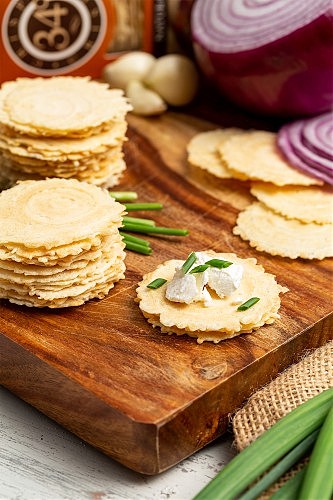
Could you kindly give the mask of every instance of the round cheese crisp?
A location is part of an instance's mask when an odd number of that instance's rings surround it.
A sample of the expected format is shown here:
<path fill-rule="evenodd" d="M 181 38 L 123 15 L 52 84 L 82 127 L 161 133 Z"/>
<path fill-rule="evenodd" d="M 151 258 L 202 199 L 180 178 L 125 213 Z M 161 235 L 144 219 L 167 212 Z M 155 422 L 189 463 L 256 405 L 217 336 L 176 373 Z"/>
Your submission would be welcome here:
<path fill-rule="evenodd" d="M 96 159 L 88 161 L 73 168 L 65 166 L 66 164 L 57 163 L 56 165 L 43 164 L 36 167 L 32 163 L 22 166 L 8 158 L 3 157 L 0 175 L 0 183 L 4 189 L 13 186 L 19 181 L 24 181 L 29 180 L 40 181 L 46 178 L 50 178 L 57 177 L 65 179 L 75 179 L 106 188 L 111 188 L 117 185 L 121 176 L 126 169 L 126 164 L 121 153 L 113 152 L 109 155 L 104 155 L 98 162 Z"/>
<path fill-rule="evenodd" d="M 234 234 L 241 236 L 242 239 L 249 241 L 250 245 L 260 251 L 264 251 L 272 255 L 277 255 L 294 259 L 298 258 L 311 259 L 322 259 L 333 256 L 333 224 L 303 223 L 295 219 L 287 219 L 273 211 L 260 202 L 255 202 L 249 206 L 239 214 L 236 225 L 233 230 Z"/>
<path fill-rule="evenodd" d="M 74 160 L 51 158 L 44 158 L 30 157 L 15 155 L 7 151 L 3 153 L 2 161 L 7 166 L 20 172 L 32 173 L 36 173 L 47 176 L 56 173 L 62 174 L 67 172 L 72 175 L 87 170 L 91 172 L 98 171 L 105 167 L 100 163 L 112 162 L 123 157 L 123 155 L 121 147 L 113 147 L 107 152 L 95 154 L 90 156 L 86 156 L 79 159 Z"/>
<path fill-rule="evenodd" d="M 10 151 L 12 154 L 16 154 L 20 156 L 26 156 L 30 158 L 51 159 L 49 160 L 63 161 L 67 159 L 77 160 L 93 154 L 101 153 L 106 151 L 111 147 L 120 146 L 124 140 L 127 127 L 127 123 L 124 121 L 114 124 L 112 128 L 106 132 L 79 139 L 65 137 L 56 139 L 49 137 L 40 138 L 36 137 L 31 137 L 19 134 L 15 135 L 7 135 L 4 127 L 0 128 L 0 145 L 1 149 Z"/>
<path fill-rule="evenodd" d="M 113 151 L 108 154 L 98 155 L 98 158 L 94 157 L 86 160 L 82 163 L 78 161 L 74 164 L 58 163 L 53 162 L 49 163 L 42 162 L 39 160 L 34 162 L 28 160 L 27 163 L 19 163 L 11 157 L 3 156 L 1 172 L 2 176 L 13 182 L 14 185 L 17 180 L 42 180 L 46 178 L 58 177 L 68 179 L 73 178 L 91 183 L 97 185 L 102 185 L 107 181 L 113 181 L 112 185 L 115 185 L 126 168 L 126 164 L 123 159 L 123 154 L 118 151 Z"/>
<path fill-rule="evenodd" d="M 36 273 L 36 266 L 34 274 L 25 273 L 23 274 L 9 269 L 4 269 L 0 264 L 0 278 L 2 283 L 6 280 L 21 285 L 41 287 L 45 286 L 56 286 L 76 283 L 77 282 L 82 283 L 88 278 L 94 278 L 98 274 L 104 274 L 106 270 L 115 265 L 116 260 L 119 259 L 119 255 L 112 255 L 104 254 L 96 261 L 85 262 L 87 263 L 84 267 L 70 268 L 57 268 L 58 272 L 54 274 L 54 267 L 48 268 L 44 268 L 44 272 Z M 44 274 L 47 269 L 50 269 L 52 273 Z"/>
<path fill-rule="evenodd" d="M 104 254 L 113 255 L 121 254 L 124 247 L 124 243 L 117 229 L 114 234 L 83 240 L 70 244 L 46 249 L 45 247 L 31 248 L 22 245 L 14 244 L 0 247 L 0 267 L 14 271 L 12 272 L 27 274 L 35 274 L 35 267 L 38 271 L 41 266 L 46 270 L 40 274 L 51 274 L 59 269 L 70 269 L 84 266 L 83 262 L 86 266 L 89 261 L 97 262 Z"/>
<path fill-rule="evenodd" d="M 7 291 L 0 288 L 0 298 L 6 299 L 10 302 L 18 305 L 22 305 L 30 307 L 38 307 L 59 308 L 79 306 L 92 299 L 102 299 L 106 297 L 117 281 L 124 278 L 124 273 L 122 272 L 114 277 L 111 281 L 96 284 L 93 288 L 84 291 L 74 296 L 70 296 L 67 290 L 67 296 L 60 298 L 41 298 L 36 296 L 32 296 L 28 294 L 22 294 L 11 289 Z"/>
<path fill-rule="evenodd" d="M 67 77 L 39 78 L 20 78 L 12 82 L 7 82 L 2 85 L 0 93 L 0 122 L 15 130 L 28 135 L 47 136 L 62 136 L 73 137 L 83 135 L 90 135 L 96 132 L 95 128 L 123 118 L 131 108 L 123 96 L 123 92 L 118 89 L 109 89 L 108 85 L 92 81 L 87 77 Z"/>
<path fill-rule="evenodd" d="M 195 302 L 187 304 L 169 301 L 165 296 L 166 284 L 157 289 L 151 289 L 146 286 L 156 278 L 163 278 L 169 281 L 173 278 L 176 268 L 180 268 L 184 261 L 176 260 L 167 261 L 159 266 L 153 271 L 144 276 L 137 289 L 137 300 L 142 313 L 152 325 L 161 328 L 161 331 L 168 333 L 185 334 L 197 338 L 198 343 L 208 340 L 216 343 L 222 340 L 255 330 L 265 324 L 270 324 L 277 318 L 280 305 L 279 294 L 288 291 L 277 283 L 274 275 L 265 272 L 264 268 L 253 258 L 242 259 L 231 253 L 204 252 L 210 254 L 213 258 L 230 261 L 243 267 L 243 276 L 239 288 L 222 299 L 209 289 L 212 299 L 211 306 L 206 307 L 203 302 Z M 256 304 L 244 311 L 238 311 L 236 307 L 253 297 L 261 298 Z"/>
<path fill-rule="evenodd" d="M 306 175 L 293 168 L 282 156 L 277 147 L 276 142 L 276 134 L 271 132 L 251 130 L 243 133 L 234 135 L 227 139 L 219 148 L 221 156 L 226 163 L 233 177 L 243 180 L 259 180 L 272 183 L 279 186 L 290 185 L 322 185 L 323 183 L 317 179 Z"/>
<path fill-rule="evenodd" d="M 201 168 L 218 177 L 224 179 L 232 178 L 232 175 L 228 168 L 227 164 L 223 160 L 219 152 L 219 146 L 223 145 L 227 139 L 236 134 L 242 133 L 242 129 L 232 128 L 227 128 L 225 129 L 218 129 L 197 134 L 190 141 L 187 147 L 188 159 L 189 163 Z"/>
<path fill-rule="evenodd" d="M 263 202 L 266 206 L 289 219 L 297 219 L 303 222 L 308 223 L 314 222 L 318 224 L 328 224 L 333 222 L 333 196 L 332 189 L 311 186 L 307 187 L 295 186 L 287 186 L 278 188 L 270 183 L 252 183 L 251 192 L 259 201 Z"/>
<path fill-rule="evenodd" d="M 20 244 L 30 248 L 43 247 L 47 249 L 72 243 L 102 233 L 109 233 L 121 225 L 121 218 L 125 207 L 112 199 L 107 192 L 95 186 L 75 180 L 55 179 L 48 179 L 40 181 L 26 181 L 0 194 L 0 247 L 9 244 Z"/>
<path fill-rule="evenodd" d="M 121 257 L 118 257 L 117 262 L 100 261 L 98 266 L 92 275 L 79 279 L 73 279 L 69 281 L 39 282 L 38 281 L 32 282 L 15 282 L 10 279 L 1 278 L 1 287 L 2 291 L 12 291 L 23 296 L 27 295 L 31 298 L 35 297 L 51 300 L 76 296 L 88 290 L 92 290 L 97 284 L 113 282 L 117 281 L 119 276 L 125 269 L 123 261 L 120 262 Z"/>

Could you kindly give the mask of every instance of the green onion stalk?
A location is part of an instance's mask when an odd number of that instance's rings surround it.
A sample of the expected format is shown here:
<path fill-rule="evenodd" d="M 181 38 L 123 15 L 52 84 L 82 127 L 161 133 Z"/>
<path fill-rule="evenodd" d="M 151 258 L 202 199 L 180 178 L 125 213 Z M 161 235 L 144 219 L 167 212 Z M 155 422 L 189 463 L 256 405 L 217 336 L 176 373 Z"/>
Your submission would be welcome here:
<path fill-rule="evenodd" d="M 311 434 L 321 427 L 332 407 L 333 397 L 333 387 L 321 393 L 299 406 L 282 418 L 260 436 L 226 465 L 218 475 L 196 496 L 194 500 L 233 500 L 243 493 L 246 489 L 250 485 L 267 470 L 276 464 L 283 457 Z"/>

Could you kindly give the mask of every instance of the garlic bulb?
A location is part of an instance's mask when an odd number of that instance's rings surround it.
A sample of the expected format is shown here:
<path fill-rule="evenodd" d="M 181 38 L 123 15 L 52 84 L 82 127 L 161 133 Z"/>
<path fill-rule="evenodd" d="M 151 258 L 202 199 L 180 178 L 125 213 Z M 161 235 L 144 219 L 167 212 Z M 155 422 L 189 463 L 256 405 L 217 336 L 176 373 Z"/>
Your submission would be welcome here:
<path fill-rule="evenodd" d="M 103 79 L 113 88 L 119 88 L 124 90 L 132 105 L 134 113 L 148 116 L 159 114 L 166 111 L 168 104 L 175 106 L 182 106 L 188 104 L 194 97 L 198 88 L 198 74 L 194 63 L 186 56 L 175 54 L 166 55 L 157 59 L 151 54 L 139 51 L 134 51 L 121 56 L 114 61 L 106 65 L 103 72 Z"/>
<path fill-rule="evenodd" d="M 176 54 L 169 54 L 156 59 L 152 65 L 150 70 L 146 75 L 143 80 L 146 85 L 156 92 L 169 104 L 175 106 L 182 106 L 188 104 L 194 97 L 198 88 L 198 74 L 195 65 L 190 59 L 185 56 Z"/>
<path fill-rule="evenodd" d="M 109 63 L 104 67 L 103 74 L 103 79 L 113 88 L 119 88 L 125 90 L 128 83 L 132 80 L 142 80 L 152 67 L 156 59 L 153 55 L 145 52 L 135 51 L 123 55 L 114 61 Z"/>
<path fill-rule="evenodd" d="M 136 80 L 131 80 L 128 84 L 126 88 L 126 94 L 133 108 L 132 112 L 136 114 L 143 115 L 155 115 L 163 113 L 167 109 L 167 105 L 159 95 L 155 92 L 145 87 L 140 81 Z"/>

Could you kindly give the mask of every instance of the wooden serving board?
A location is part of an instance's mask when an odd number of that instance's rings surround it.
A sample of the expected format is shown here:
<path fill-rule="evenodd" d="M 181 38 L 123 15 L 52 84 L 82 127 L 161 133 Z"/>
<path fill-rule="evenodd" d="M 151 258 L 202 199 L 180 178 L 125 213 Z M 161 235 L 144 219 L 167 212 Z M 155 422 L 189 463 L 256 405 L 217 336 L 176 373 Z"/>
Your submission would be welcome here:
<path fill-rule="evenodd" d="M 78 308 L 51 310 L 30 309 L 0 302 L 0 383 L 17 395 L 91 444 L 128 467 L 146 474 L 153 474 L 163 471 L 213 440 L 226 430 L 229 415 L 254 391 L 300 357 L 305 351 L 323 344 L 332 336 L 332 315 L 331 260 L 309 261 L 284 259 L 257 252 L 231 233 L 238 213 L 251 199 L 247 184 L 236 181 L 217 181 L 187 165 L 185 148 L 188 141 L 196 132 L 213 128 L 213 124 L 183 114 L 169 113 L 155 119 L 130 118 L 129 140 L 126 145 L 127 171 L 118 189 L 138 191 L 141 201 L 161 201 L 166 208 L 153 216 L 159 225 L 186 227 L 191 233 L 185 238 L 150 238 L 155 252 L 149 257 L 128 252 L 126 279 L 116 285 L 107 298 L 101 301 L 92 301 Z M 146 322 L 134 300 L 136 287 L 143 274 L 169 258 L 185 259 L 190 251 L 201 249 L 236 253 L 242 257 L 253 256 L 290 291 L 282 297 L 281 318 L 272 325 L 263 327 L 253 334 L 240 336 L 216 345 L 209 343 L 198 345 L 194 339 L 161 334 Z"/>

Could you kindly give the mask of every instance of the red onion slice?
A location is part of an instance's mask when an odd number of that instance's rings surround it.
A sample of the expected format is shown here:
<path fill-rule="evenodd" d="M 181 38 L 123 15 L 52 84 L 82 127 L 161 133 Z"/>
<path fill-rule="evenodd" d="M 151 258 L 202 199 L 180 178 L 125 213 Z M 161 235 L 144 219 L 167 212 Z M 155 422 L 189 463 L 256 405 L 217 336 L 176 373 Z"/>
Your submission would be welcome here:
<path fill-rule="evenodd" d="M 304 122 L 298 121 L 284 126 L 285 130 L 289 137 L 289 140 L 294 150 L 298 157 L 310 166 L 316 169 L 321 170 L 328 173 L 333 173 L 333 162 L 325 157 L 322 156 L 307 147 L 302 141 L 302 134 Z"/>
<path fill-rule="evenodd" d="M 289 136 L 287 127 L 283 127 L 279 132 L 277 138 L 277 143 L 280 150 L 284 155 L 288 162 L 296 168 L 303 172 L 308 174 L 313 177 L 317 178 L 329 184 L 333 185 L 333 178 L 332 174 L 327 173 L 312 167 L 298 156 L 294 149 Z"/>
<path fill-rule="evenodd" d="M 330 112 L 308 120 L 304 124 L 302 134 L 304 144 L 311 150 L 320 154 L 328 159 L 333 160 L 333 114 Z"/>

